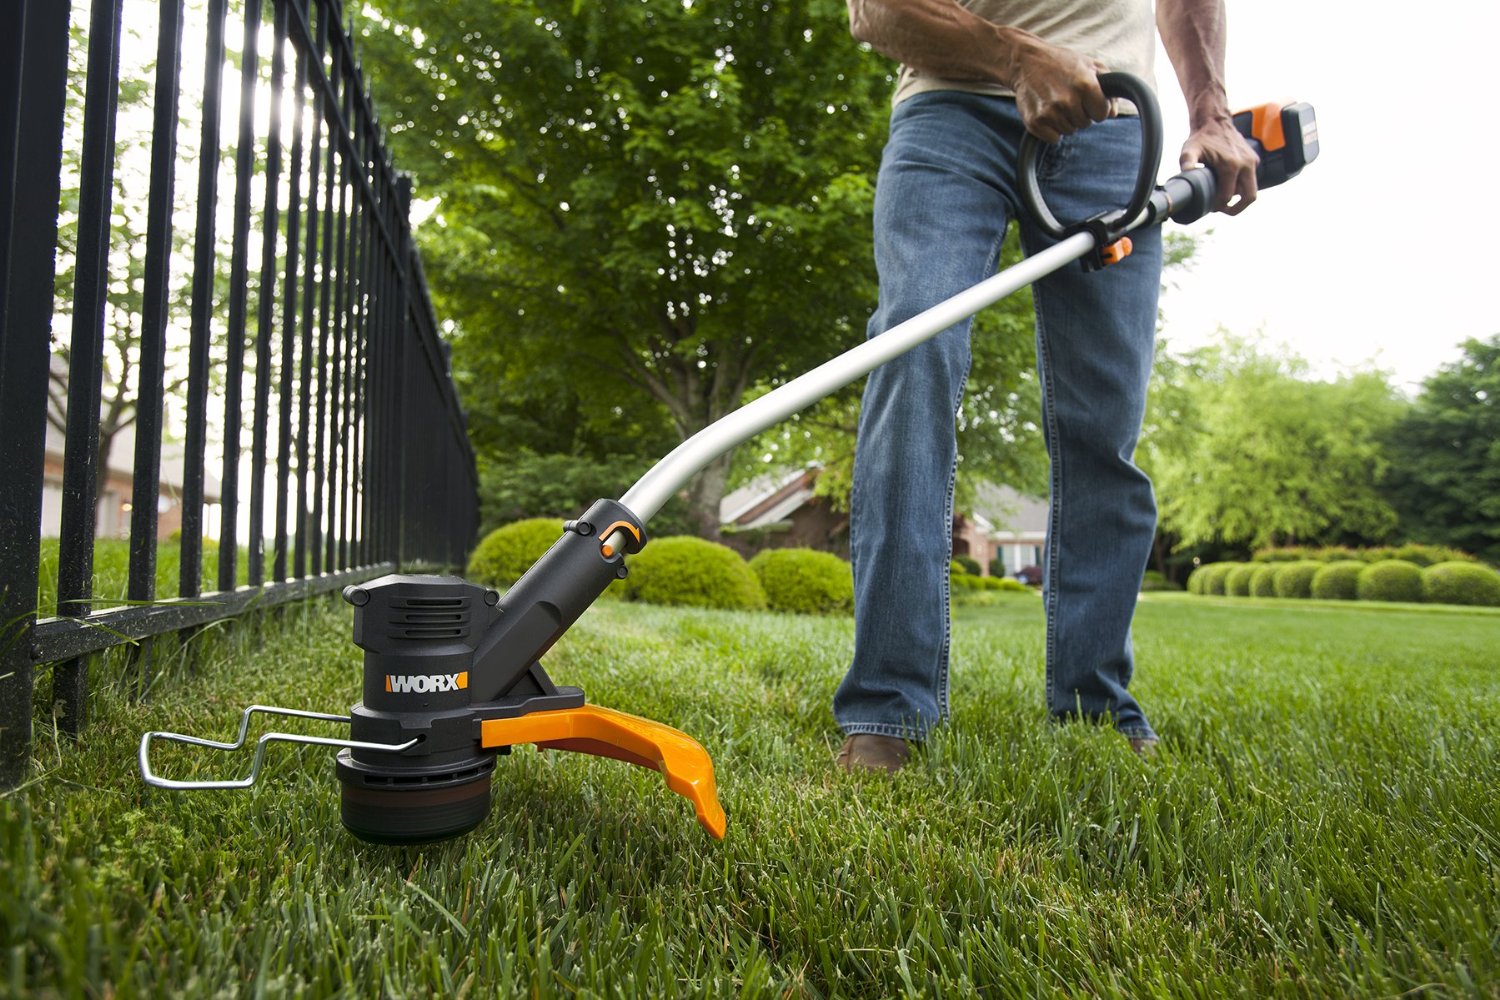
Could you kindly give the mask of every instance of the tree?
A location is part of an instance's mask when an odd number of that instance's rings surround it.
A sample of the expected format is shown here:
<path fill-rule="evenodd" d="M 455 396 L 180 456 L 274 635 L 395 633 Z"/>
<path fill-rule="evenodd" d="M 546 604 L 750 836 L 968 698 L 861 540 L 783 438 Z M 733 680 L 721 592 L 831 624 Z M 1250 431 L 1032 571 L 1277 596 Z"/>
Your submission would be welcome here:
<path fill-rule="evenodd" d="M 874 292 L 869 231 L 871 198 L 890 91 L 888 67 L 848 38 L 845 5 L 835 0 L 746 5 L 720 0 L 626 4 L 564 0 L 467 0 L 439 5 L 408 0 L 380 0 L 363 23 L 366 62 L 398 162 L 415 174 L 420 196 L 439 198 L 436 214 L 420 233 L 437 301 L 455 324 L 455 355 L 480 448 L 501 448 L 507 431 L 528 422 L 538 443 L 559 444 L 551 416 L 564 409 L 589 432 L 610 421 L 668 426 L 683 439 L 735 408 L 752 385 L 798 373 L 860 338 Z M 690 487 L 691 503 L 705 534 L 717 531 L 717 509 L 730 465 L 728 456 L 710 465 Z M 545 405 L 541 421 L 528 416 L 538 403 Z"/>
<path fill-rule="evenodd" d="M 1298 542 L 1383 541 L 1396 529 L 1396 514 L 1377 490 L 1388 465 L 1381 438 L 1401 415 L 1403 404 L 1382 372 L 1362 371 L 1327 382 L 1310 379 L 1305 361 L 1265 353 L 1252 343 L 1226 336 L 1224 342 L 1157 366 L 1168 381 L 1153 388 L 1153 409 L 1137 459 L 1155 480 L 1163 527 L 1186 545 L 1217 543 L 1255 547 Z"/>
<path fill-rule="evenodd" d="M 1500 334 L 1483 341 L 1471 339 L 1463 343 L 1463 356 L 1428 378 L 1413 408 L 1390 429 L 1386 439 L 1391 467 L 1384 494 L 1399 515 L 1401 530 L 1409 539 L 1463 548 L 1490 562 L 1500 564 Z"/>

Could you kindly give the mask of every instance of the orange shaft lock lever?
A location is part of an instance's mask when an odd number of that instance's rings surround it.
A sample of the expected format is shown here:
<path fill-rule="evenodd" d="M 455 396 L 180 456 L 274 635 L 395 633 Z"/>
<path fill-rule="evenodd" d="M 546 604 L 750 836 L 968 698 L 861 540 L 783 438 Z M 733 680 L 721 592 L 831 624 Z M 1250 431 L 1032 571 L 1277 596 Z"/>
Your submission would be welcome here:
<path fill-rule="evenodd" d="M 481 725 L 481 747 L 492 749 L 531 742 L 541 749 L 565 750 L 616 759 L 662 773 L 670 789 L 692 801 L 698 821 L 715 839 L 723 840 L 727 820 L 717 797 L 712 761 L 703 747 L 687 734 L 655 721 L 591 705 L 538 712 L 511 718 L 482 720 Z"/>

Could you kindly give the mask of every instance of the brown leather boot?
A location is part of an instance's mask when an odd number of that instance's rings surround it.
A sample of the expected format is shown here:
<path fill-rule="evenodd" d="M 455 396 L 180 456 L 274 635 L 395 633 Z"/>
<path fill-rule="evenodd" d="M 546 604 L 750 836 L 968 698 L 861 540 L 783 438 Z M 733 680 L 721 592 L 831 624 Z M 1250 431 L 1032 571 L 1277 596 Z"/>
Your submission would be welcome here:
<path fill-rule="evenodd" d="M 899 738 L 873 734 L 855 734 L 846 739 L 836 758 L 836 766 L 846 772 L 861 771 L 883 771 L 892 775 L 901 769 L 908 761 L 909 747 L 906 741 Z"/>
<path fill-rule="evenodd" d="M 1156 752 L 1157 740 L 1152 738 L 1141 738 L 1132 737 L 1128 740 L 1132 751 L 1138 756 L 1142 758 L 1149 758 L 1154 756 Z"/>

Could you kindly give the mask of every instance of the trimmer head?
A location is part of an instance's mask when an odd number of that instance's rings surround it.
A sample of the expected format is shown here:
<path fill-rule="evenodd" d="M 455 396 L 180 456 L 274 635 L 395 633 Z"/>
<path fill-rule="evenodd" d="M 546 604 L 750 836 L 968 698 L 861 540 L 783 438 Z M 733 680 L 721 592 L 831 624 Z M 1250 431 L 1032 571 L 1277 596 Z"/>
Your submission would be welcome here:
<path fill-rule="evenodd" d="M 290 714 L 351 724 L 349 740 L 268 734 L 260 739 L 251 778 L 230 782 L 176 782 L 157 778 L 149 768 L 149 744 L 157 737 L 227 750 L 243 747 L 252 711 L 285 711 L 253 708 L 245 714 L 237 743 L 219 743 L 159 732 L 144 736 L 139 759 L 145 780 L 160 787 L 243 787 L 255 781 L 267 742 L 289 740 L 339 746 L 335 771 L 342 787 L 342 823 L 356 836 L 375 843 L 416 844 L 458 836 L 478 826 L 488 814 L 496 758 L 518 743 L 603 756 L 662 771 L 671 789 L 692 800 L 700 823 L 716 838 L 724 837 L 725 816 L 717 800 L 711 760 L 700 745 L 678 730 L 644 719 L 586 705 L 582 689 L 554 685 L 539 659 L 614 579 L 625 575 L 624 553 L 638 551 L 646 538 L 638 520 L 618 503 L 601 499 L 581 519 L 568 523 L 561 538 L 505 596 L 455 577 L 392 575 L 345 589 L 344 598 L 355 607 L 353 639 L 365 652 L 363 698 L 346 717 L 294 711 Z"/>

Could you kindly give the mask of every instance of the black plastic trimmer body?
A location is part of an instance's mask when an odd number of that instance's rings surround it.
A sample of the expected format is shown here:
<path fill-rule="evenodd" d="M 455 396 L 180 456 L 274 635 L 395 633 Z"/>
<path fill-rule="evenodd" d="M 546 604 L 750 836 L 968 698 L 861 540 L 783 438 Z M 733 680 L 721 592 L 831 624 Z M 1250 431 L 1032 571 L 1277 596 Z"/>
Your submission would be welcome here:
<path fill-rule="evenodd" d="M 510 748 L 482 748 L 479 728 L 483 720 L 513 718 L 531 713 L 583 707 L 583 689 L 554 685 L 540 659 L 612 582 L 625 576 L 624 551 L 606 550 L 600 533 L 624 529 L 637 551 L 645 539 L 644 525 L 616 501 L 599 500 L 580 519 L 568 523 L 559 541 L 504 595 L 455 577 L 392 575 L 345 589 L 344 597 L 354 608 L 353 642 L 364 650 L 363 699 L 351 711 L 353 740 L 394 746 L 417 740 L 411 748 L 397 753 L 346 749 L 337 754 L 337 774 L 342 786 L 342 818 L 348 829 L 365 839 L 383 842 L 425 841 L 465 833 L 487 816 L 496 754 Z"/>

